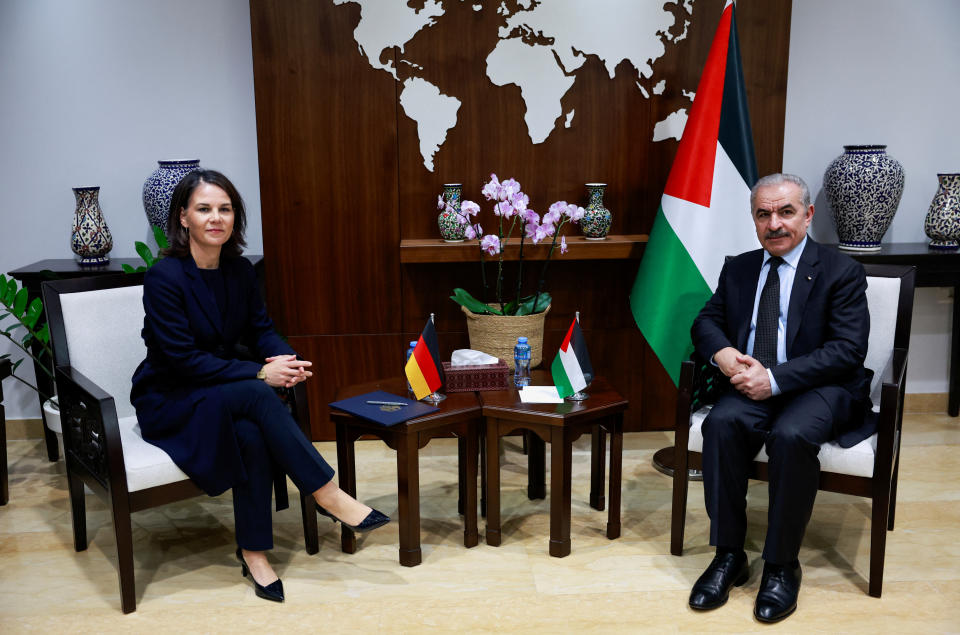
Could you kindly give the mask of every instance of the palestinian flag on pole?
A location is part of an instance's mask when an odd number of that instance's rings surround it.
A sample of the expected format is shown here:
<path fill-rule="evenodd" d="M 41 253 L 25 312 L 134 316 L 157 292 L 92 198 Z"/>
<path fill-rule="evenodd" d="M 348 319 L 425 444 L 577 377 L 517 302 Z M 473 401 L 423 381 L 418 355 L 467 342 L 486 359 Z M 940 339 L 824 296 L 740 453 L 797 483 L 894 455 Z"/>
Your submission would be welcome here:
<path fill-rule="evenodd" d="M 716 288 L 725 255 L 735 255 L 758 247 L 749 201 L 750 189 L 757 179 L 757 169 L 738 44 L 734 2 L 727 0 L 698 87 L 630 297 L 631 309 L 638 327 L 670 376 L 677 384 L 681 362 L 692 353 L 690 329 L 695 317 Z"/>
<path fill-rule="evenodd" d="M 425 326 L 411 356 L 405 366 L 405 374 L 418 400 L 437 390 L 442 386 L 443 380 L 442 367 L 440 361 L 437 335 L 431 318 Z"/>
<path fill-rule="evenodd" d="M 593 372 L 583 334 L 576 319 L 574 319 L 551 366 L 552 376 L 560 397 L 567 397 L 584 389 L 593 377 Z"/>

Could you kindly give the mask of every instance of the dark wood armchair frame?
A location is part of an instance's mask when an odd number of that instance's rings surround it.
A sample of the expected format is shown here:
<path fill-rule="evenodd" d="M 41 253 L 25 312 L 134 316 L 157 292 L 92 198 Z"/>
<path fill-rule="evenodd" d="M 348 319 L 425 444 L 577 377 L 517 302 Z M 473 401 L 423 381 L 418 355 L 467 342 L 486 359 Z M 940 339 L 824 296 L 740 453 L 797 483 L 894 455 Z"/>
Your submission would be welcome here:
<path fill-rule="evenodd" d="M 914 291 L 915 267 L 866 264 L 864 268 L 868 277 L 900 277 L 900 288 L 892 361 L 883 372 L 873 478 L 821 471 L 819 489 L 869 498 L 872 503 L 869 596 L 881 597 L 886 537 L 886 532 L 894 527 L 905 380 Z M 687 450 L 691 415 L 704 405 L 713 401 L 722 377 L 711 364 L 691 360 L 682 363 L 675 426 L 674 464 L 671 538 L 671 554 L 682 556 L 688 486 L 688 469 L 702 469 L 702 453 Z M 754 461 L 751 479 L 768 480 L 767 463 Z"/>
<path fill-rule="evenodd" d="M 3 405 L 3 395 L 2 380 L 11 375 L 11 370 L 12 366 L 8 358 L 0 360 L 0 506 L 7 504 L 9 500 L 8 479 L 8 470 L 6 444 L 5 409 Z"/>
<path fill-rule="evenodd" d="M 84 484 L 110 506 L 116 538 L 121 605 L 125 614 L 136 610 L 131 513 L 205 494 L 193 481 L 188 479 L 133 492 L 128 491 L 123 452 L 114 398 L 70 365 L 59 294 L 141 285 L 143 274 L 124 274 L 43 282 L 43 298 L 47 313 L 55 361 L 55 374 L 61 412 L 65 460 L 72 515 L 75 550 L 84 551 L 88 545 L 86 526 Z M 300 494 L 306 552 L 314 555 L 319 549 L 315 503 L 310 493 Z M 300 385 L 282 395 L 305 435 L 310 438 L 309 414 L 305 389 Z M 276 507 L 280 511 L 288 506 L 285 477 L 275 488 Z"/>

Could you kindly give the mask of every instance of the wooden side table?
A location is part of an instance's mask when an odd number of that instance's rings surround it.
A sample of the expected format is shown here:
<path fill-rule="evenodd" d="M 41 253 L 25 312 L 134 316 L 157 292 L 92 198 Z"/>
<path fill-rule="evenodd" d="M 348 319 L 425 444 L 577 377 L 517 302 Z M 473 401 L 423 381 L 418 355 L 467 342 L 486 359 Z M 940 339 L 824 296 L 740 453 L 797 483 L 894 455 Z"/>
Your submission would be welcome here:
<path fill-rule="evenodd" d="M 3 402 L 3 395 L 2 380 L 11 375 L 11 364 L 9 359 L 0 360 L 0 506 L 7 504 L 9 500 L 7 455 L 6 444 L 5 413 Z"/>
<path fill-rule="evenodd" d="M 610 434 L 610 480 L 607 537 L 612 540 L 620 536 L 620 520 L 622 465 L 622 421 L 628 402 L 602 378 L 596 378 L 588 390 L 590 398 L 582 403 L 566 402 L 559 404 L 523 404 L 516 389 L 479 393 L 486 425 L 487 528 L 486 537 L 488 545 L 499 546 L 501 542 L 500 511 L 499 438 L 518 429 L 530 430 L 540 441 L 552 443 L 550 479 L 550 531 L 549 552 L 552 557 L 569 556 L 570 548 L 572 443 L 584 433 L 593 433 L 592 453 L 604 452 L 601 429 Z M 545 385 L 553 383 L 547 371 L 534 371 L 533 385 Z M 595 455 L 592 462 L 591 479 L 595 486 L 597 479 L 597 466 L 603 464 Z M 591 506 L 602 509 L 604 503 L 602 496 L 591 492 Z M 531 474 L 538 469 L 533 459 L 542 450 L 534 447 L 531 451 Z M 532 481 L 528 493 L 532 499 L 538 493 Z"/>
<path fill-rule="evenodd" d="M 356 472 L 354 441 L 366 434 L 377 436 L 397 453 L 399 545 L 399 560 L 401 565 L 411 567 L 421 564 L 419 488 L 419 450 L 433 438 L 453 434 L 458 437 L 460 504 L 464 518 L 464 545 L 469 548 L 478 545 L 477 512 L 477 471 L 481 410 L 475 393 L 448 393 L 435 412 L 391 426 L 383 426 L 331 409 L 331 419 L 335 422 L 340 488 L 356 497 Z M 337 392 L 337 401 L 380 389 L 400 396 L 407 394 L 406 379 L 394 378 L 346 387 Z M 356 552 L 356 538 L 352 530 L 341 527 L 341 548 L 344 553 Z"/>

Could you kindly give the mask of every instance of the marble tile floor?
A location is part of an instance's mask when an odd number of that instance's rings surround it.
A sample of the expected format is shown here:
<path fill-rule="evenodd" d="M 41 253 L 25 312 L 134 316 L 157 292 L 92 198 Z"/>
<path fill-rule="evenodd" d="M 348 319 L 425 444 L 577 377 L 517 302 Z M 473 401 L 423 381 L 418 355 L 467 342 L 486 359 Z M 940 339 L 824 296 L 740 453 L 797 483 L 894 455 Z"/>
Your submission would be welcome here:
<path fill-rule="evenodd" d="M 612 542 L 605 537 L 606 514 L 588 507 L 589 441 L 583 437 L 575 446 L 571 556 L 561 559 L 548 557 L 549 503 L 525 498 L 525 460 L 514 437 L 506 441 L 502 477 L 503 546 L 494 549 L 483 542 L 472 550 L 462 547 L 462 522 L 456 511 L 456 446 L 453 440 L 435 440 L 420 452 L 423 564 L 410 569 L 397 563 L 397 522 L 361 539 L 356 555 L 339 552 L 339 527 L 320 517 L 320 552 L 312 557 L 304 553 L 298 508 L 274 515 L 276 542 L 271 558 L 284 583 L 288 601 L 278 605 L 258 599 L 235 563 L 231 497 L 199 498 L 133 515 L 137 612 L 124 616 L 120 610 L 112 530 L 104 504 L 88 496 L 89 550 L 74 552 L 63 463 L 47 463 L 40 439 L 8 441 L 11 503 L 0 509 L 0 633 L 41 632 L 334 632 L 761 632 L 960 632 L 960 420 L 929 414 L 908 416 L 903 440 L 896 530 L 888 535 L 883 598 L 867 596 L 870 503 L 865 499 L 820 493 L 801 555 L 805 573 L 798 612 L 780 625 L 765 626 L 752 619 L 765 525 L 766 483 L 750 485 L 748 549 L 754 572 L 746 586 L 734 590 L 727 605 L 709 613 L 695 613 L 686 606 L 690 587 L 711 557 L 700 483 L 691 483 L 684 556 L 669 555 L 671 481 L 651 468 L 652 452 L 672 442 L 672 433 L 657 432 L 625 434 L 622 537 Z M 396 515 L 395 454 L 378 440 L 356 444 L 360 498 L 390 514 Z M 318 443 L 323 456 L 335 463 L 334 443 Z"/>

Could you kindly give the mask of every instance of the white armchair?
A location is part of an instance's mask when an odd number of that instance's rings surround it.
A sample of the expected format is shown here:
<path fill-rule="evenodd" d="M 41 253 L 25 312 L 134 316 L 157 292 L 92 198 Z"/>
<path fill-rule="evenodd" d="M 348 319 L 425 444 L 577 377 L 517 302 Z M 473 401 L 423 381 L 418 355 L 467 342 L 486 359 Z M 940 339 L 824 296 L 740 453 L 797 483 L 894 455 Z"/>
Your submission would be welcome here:
<path fill-rule="evenodd" d="M 75 544 L 77 552 L 87 549 L 84 483 L 110 506 L 116 535 L 121 602 L 124 614 L 136 609 L 130 513 L 204 494 L 173 462 L 165 452 L 142 438 L 134 409 L 129 400 L 132 374 L 146 353 L 141 334 L 144 319 L 142 273 L 44 282 L 43 293 L 54 353 Z M 312 498 L 308 495 L 300 499 L 307 553 L 318 552 L 317 520 Z M 310 424 L 302 385 L 287 393 L 287 401 L 308 439 Z M 277 509 L 288 507 L 285 478 L 275 489 Z"/>
<path fill-rule="evenodd" d="M 865 264 L 868 284 L 867 295 L 871 322 L 867 356 L 864 365 L 874 371 L 871 393 L 878 430 L 866 439 L 846 449 L 834 441 L 823 444 L 819 454 L 821 469 L 819 489 L 871 498 L 872 505 L 869 595 L 877 597 L 881 595 L 886 532 L 893 529 L 895 508 L 904 389 L 914 290 L 914 267 Z M 709 410 L 713 395 L 724 380 L 709 364 L 687 361 L 682 364 L 675 429 L 671 553 L 682 556 L 689 469 L 702 469 L 702 424 Z M 767 454 L 762 447 L 754 460 L 754 479 L 767 480 Z"/>

